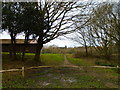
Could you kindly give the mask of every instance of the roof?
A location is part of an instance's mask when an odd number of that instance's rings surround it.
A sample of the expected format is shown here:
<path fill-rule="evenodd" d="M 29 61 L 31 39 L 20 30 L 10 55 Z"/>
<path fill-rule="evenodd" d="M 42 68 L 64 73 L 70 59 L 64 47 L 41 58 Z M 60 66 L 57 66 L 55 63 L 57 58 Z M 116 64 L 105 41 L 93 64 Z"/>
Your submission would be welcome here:
<path fill-rule="evenodd" d="M 11 39 L 0 39 L 0 43 L 5 44 L 10 44 L 11 43 Z M 20 44 L 24 43 L 24 39 L 16 39 L 16 43 Z M 31 44 L 37 43 L 36 40 L 29 39 L 31 40 L 27 41 Z"/>

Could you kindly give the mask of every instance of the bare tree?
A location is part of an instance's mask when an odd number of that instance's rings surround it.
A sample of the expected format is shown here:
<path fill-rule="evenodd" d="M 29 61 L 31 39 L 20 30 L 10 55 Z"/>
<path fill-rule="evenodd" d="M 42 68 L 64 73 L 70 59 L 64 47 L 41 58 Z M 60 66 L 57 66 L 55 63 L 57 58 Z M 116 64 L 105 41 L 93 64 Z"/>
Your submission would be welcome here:
<path fill-rule="evenodd" d="M 72 20 L 74 24 L 74 28 L 76 29 L 75 34 L 75 36 L 71 37 L 66 37 L 80 44 L 84 47 L 85 47 L 86 56 L 88 56 L 88 46 L 90 46 L 89 43 L 90 45 L 89 39 L 91 38 L 88 37 L 89 35 L 88 31 L 89 33 L 88 29 L 89 31 L 88 27 L 88 23 L 90 19 L 90 12 L 91 6 L 90 8 L 91 3 L 89 3 L 85 5 L 85 7 L 80 9 L 80 13 L 78 15 L 74 16 L 74 18 Z"/>
<path fill-rule="evenodd" d="M 111 48 L 113 45 L 115 41 L 116 43 L 115 37 L 118 37 L 118 34 L 116 34 L 116 24 L 117 22 L 115 14 L 114 16 L 113 8 L 113 4 L 105 3 L 103 3 L 99 5 L 94 9 L 93 10 L 93 15 L 92 15 L 90 24 L 91 26 L 90 25 L 92 32 L 92 34 L 91 34 L 93 38 L 92 40 L 93 40 L 95 46 L 97 46 L 97 50 L 101 52 L 105 55 L 108 60 L 111 54 L 111 50 L 112 52 Z"/>
<path fill-rule="evenodd" d="M 73 18 L 74 18 L 73 15 L 75 16 L 77 14 L 73 14 L 76 12 L 76 9 L 84 7 L 86 5 L 77 5 L 77 2 L 40 2 L 38 8 L 38 9 L 42 14 L 43 15 L 40 20 L 38 20 L 37 19 L 38 23 L 42 23 L 41 24 L 42 27 L 38 27 L 37 32 L 35 32 L 35 34 L 38 39 L 37 38 L 37 43 L 36 54 L 34 59 L 37 60 L 39 60 L 40 56 L 40 52 L 43 46 L 43 44 L 47 44 L 45 43 L 49 42 L 54 39 L 65 34 L 68 34 L 73 32 L 76 30 L 73 27 L 72 17 Z M 42 21 L 40 22 L 38 21 Z M 45 4 L 42 4 L 43 3 Z"/>

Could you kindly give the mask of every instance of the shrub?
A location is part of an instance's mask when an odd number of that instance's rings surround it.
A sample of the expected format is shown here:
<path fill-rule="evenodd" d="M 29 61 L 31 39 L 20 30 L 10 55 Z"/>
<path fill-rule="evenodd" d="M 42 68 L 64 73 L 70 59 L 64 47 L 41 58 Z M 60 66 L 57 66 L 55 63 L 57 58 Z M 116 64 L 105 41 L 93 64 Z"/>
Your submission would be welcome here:
<path fill-rule="evenodd" d="M 101 60 L 96 60 L 95 63 L 97 65 L 103 66 L 107 66 L 116 67 L 118 65 L 114 64 L 113 64 L 109 62 Z"/>

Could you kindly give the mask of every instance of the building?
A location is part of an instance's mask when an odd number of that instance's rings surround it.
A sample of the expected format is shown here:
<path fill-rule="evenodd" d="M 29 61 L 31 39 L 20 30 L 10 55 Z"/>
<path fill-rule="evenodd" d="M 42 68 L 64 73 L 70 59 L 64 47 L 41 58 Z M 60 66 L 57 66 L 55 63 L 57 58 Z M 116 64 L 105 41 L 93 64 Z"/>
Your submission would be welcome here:
<path fill-rule="evenodd" d="M 2 44 L 2 52 L 9 52 L 11 49 L 11 39 L 1 39 L 0 42 L 1 40 L 0 44 Z M 25 49 L 26 52 L 33 53 L 36 51 L 36 45 L 37 47 L 36 40 L 29 40 L 29 43 Z M 25 45 L 24 44 L 24 39 L 16 39 L 16 51 L 19 52 L 23 52 L 23 49 Z"/>

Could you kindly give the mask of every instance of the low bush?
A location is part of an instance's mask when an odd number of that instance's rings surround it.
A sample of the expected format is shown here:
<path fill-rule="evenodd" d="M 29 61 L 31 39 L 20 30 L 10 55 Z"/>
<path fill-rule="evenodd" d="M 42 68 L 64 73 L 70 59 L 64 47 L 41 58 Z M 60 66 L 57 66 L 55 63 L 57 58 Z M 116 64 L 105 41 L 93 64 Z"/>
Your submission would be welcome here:
<path fill-rule="evenodd" d="M 113 63 L 112 63 L 108 61 L 102 60 L 96 60 L 95 63 L 97 65 L 103 66 L 107 66 L 116 67 L 118 65 Z"/>

